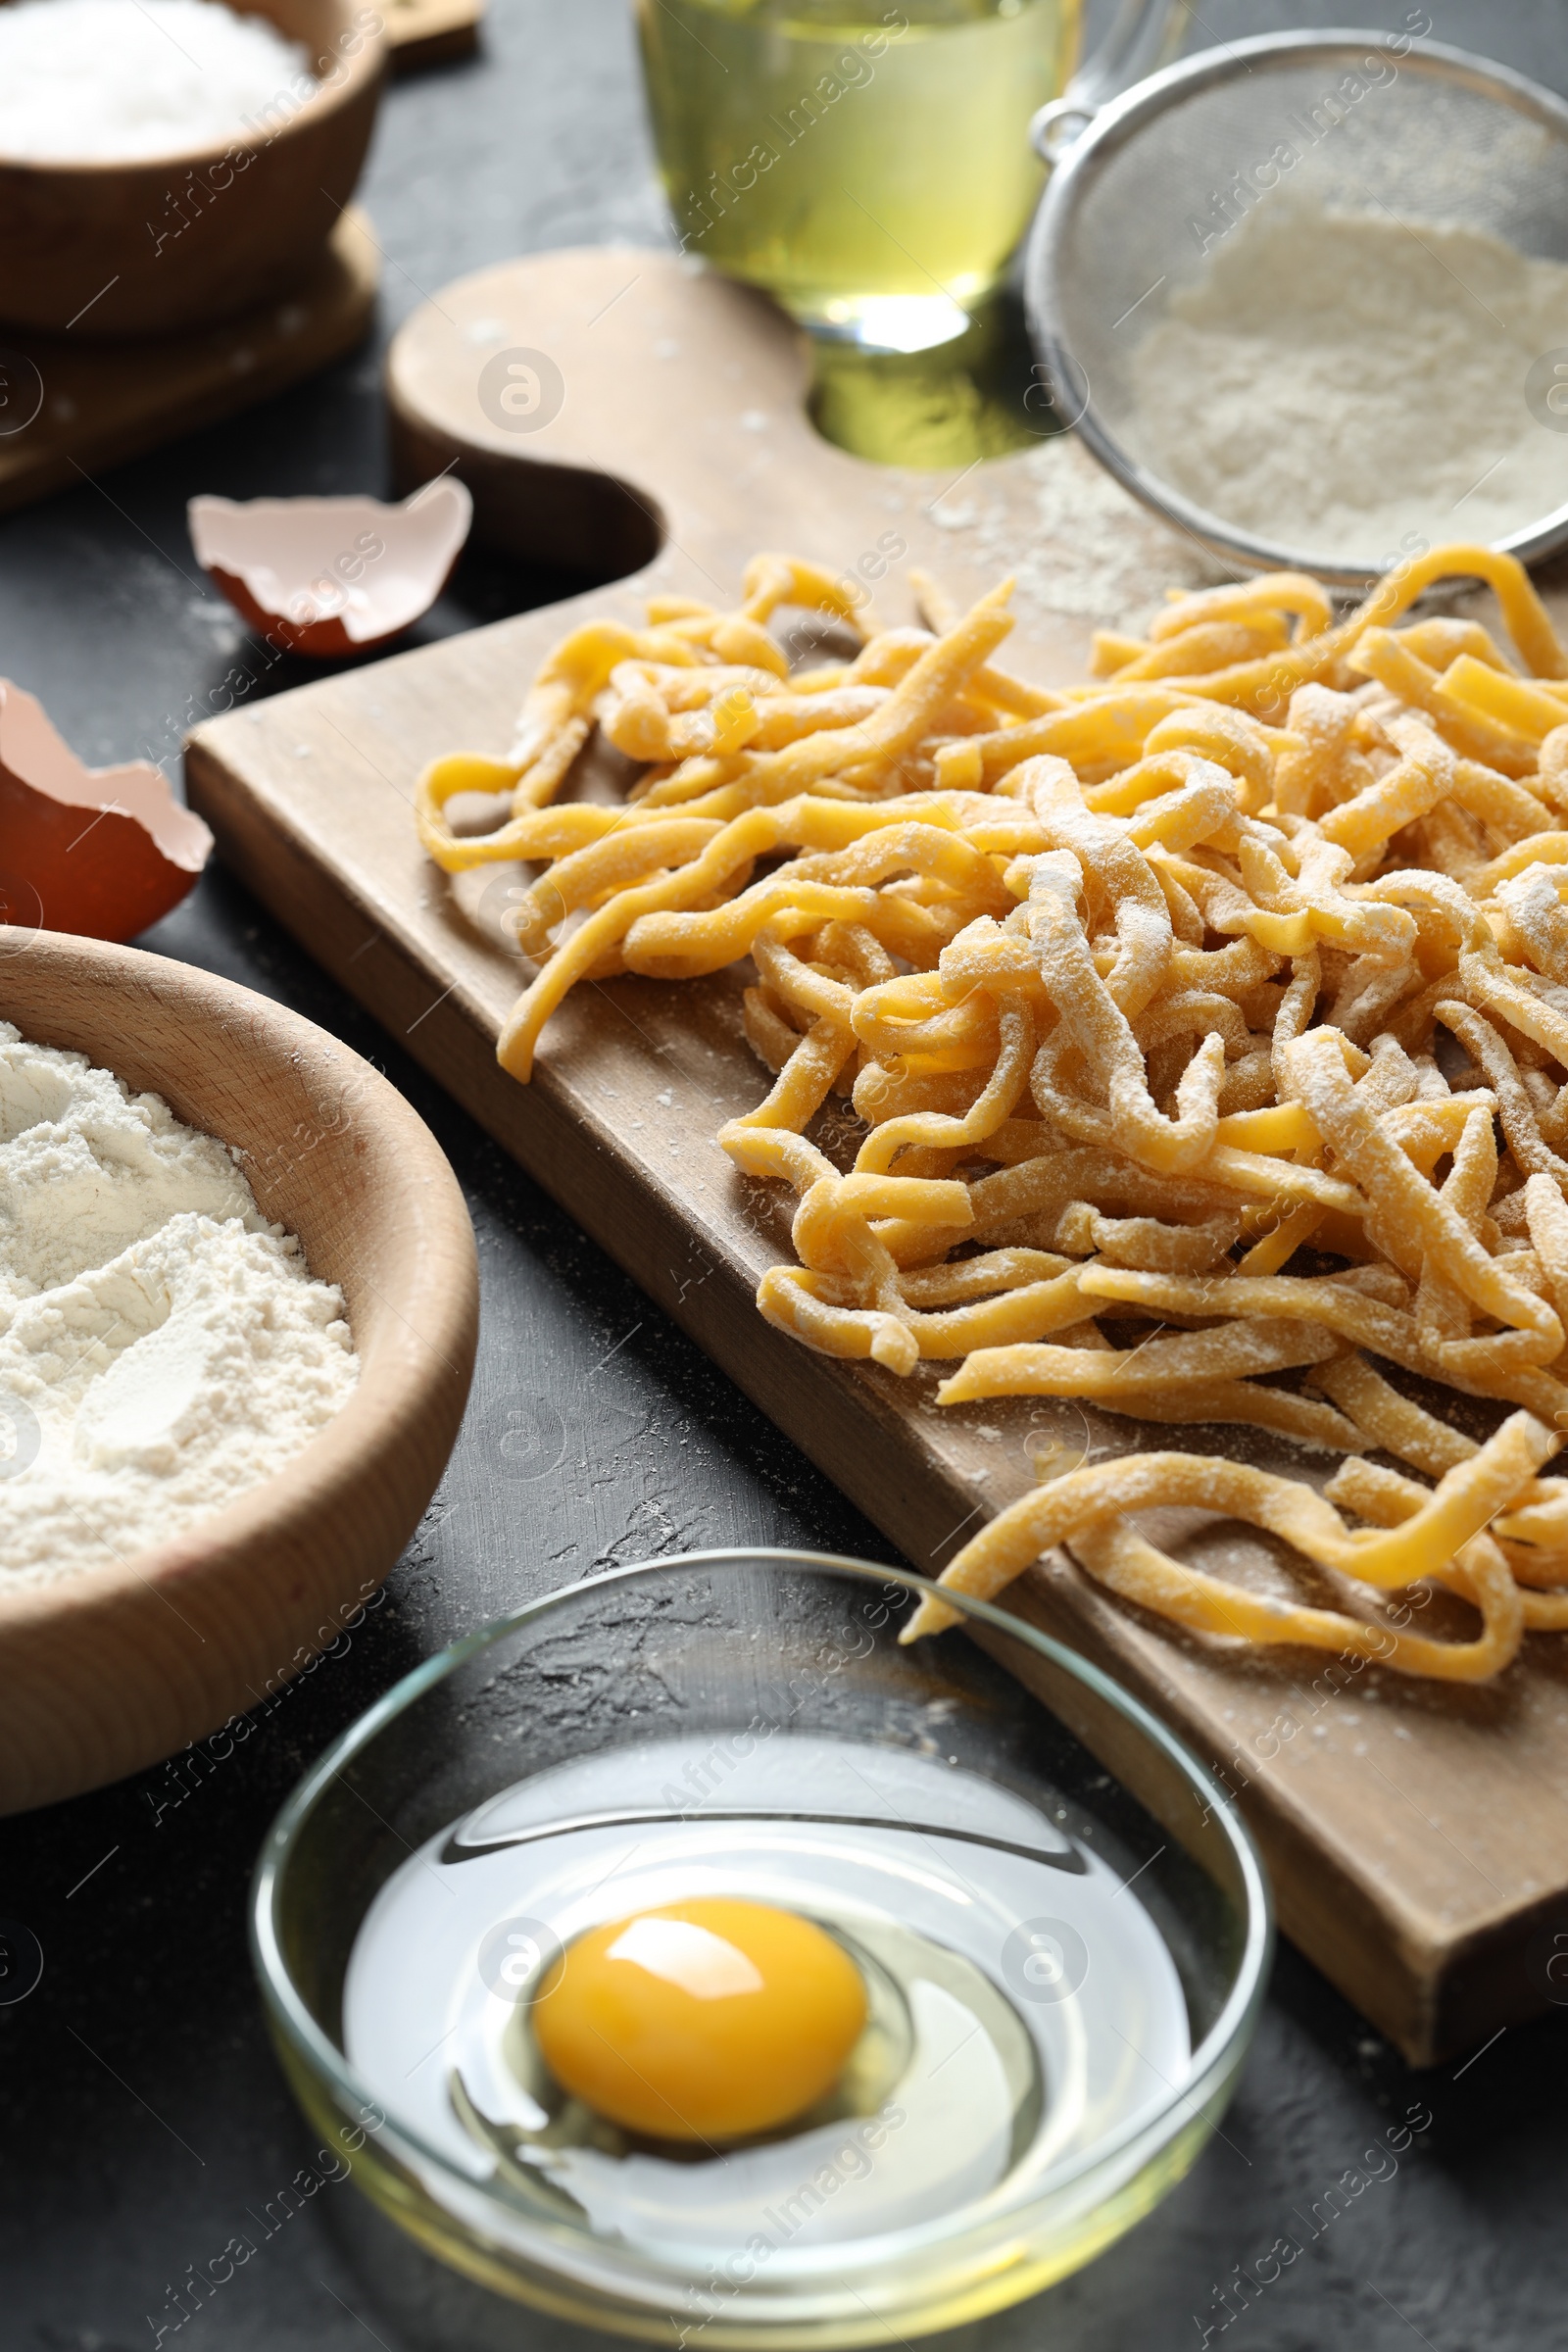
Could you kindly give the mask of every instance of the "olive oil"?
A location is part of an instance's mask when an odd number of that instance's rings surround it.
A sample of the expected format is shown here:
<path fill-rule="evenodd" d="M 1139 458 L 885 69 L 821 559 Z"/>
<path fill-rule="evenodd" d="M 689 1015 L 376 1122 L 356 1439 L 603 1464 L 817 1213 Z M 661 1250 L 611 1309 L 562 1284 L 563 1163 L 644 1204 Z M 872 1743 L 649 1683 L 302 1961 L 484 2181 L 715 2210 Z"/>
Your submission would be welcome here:
<path fill-rule="evenodd" d="M 916 351 L 962 331 L 965 314 L 995 286 L 1037 200 L 1043 175 L 1026 137 L 1032 113 L 1061 90 L 1077 55 L 1078 0 L 637 0 L 643 58 L 661 169 L 681 247 L 725 273 L 765 287 L 807 325 L 895 349 Z"/>

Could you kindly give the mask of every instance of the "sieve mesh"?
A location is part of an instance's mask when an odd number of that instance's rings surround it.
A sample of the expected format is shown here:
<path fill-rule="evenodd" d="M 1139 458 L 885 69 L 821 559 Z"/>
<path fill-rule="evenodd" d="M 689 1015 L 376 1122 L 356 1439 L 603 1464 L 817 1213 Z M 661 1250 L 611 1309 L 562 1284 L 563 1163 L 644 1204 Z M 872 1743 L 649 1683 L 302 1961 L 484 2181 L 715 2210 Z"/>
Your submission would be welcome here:
<path fill-rule="evenodd" d="M 1134 386 L 1135 353 L 1180 293 L 1204 278 L 1225 242 L 1266 208 L 1307 203 L 1410 224 L 1438 223 L 1484 231 L 1534 258 L 1568 262 L 1568 106 L 1520 76 L 1458 52 L 1424 44 L 1397 55 L 1384 34 L 1351 31 L 1269 36 L 1206 52 L 1148 80 L 1102 111 L 1054 174 L 1031 238 L 1026 276 L 1031 318 L 1058 409 L 1132 491 L 1209 546 L 1249 564 L 1304 564 L 1348 583 L 1367 574 L 1242 529 L 1185 499 L 1152 465 Z M 1541 555 L 1568 538 L 1568 508 L 1535 517 L 1500 543 L 1525 556 Z M 1458 289 L 1455 299 L 1474 303 L 1477 335 L 1488 335 L 1486 287 Z M 1528 415 L 1524 380 L 1500 374 L 1498 397 Z M 1442 400 L 1442 385 L 1419 387 L 1420 398 Z"/>

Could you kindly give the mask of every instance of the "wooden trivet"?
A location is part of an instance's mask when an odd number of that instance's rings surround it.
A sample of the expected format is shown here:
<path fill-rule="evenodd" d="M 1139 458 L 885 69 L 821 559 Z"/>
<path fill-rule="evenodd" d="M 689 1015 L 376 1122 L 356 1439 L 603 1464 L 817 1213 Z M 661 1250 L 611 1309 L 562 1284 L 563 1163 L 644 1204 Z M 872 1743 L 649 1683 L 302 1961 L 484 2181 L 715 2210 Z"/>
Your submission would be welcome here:
<path fill-rule="evenodd" d="M 386 27 L 393 68 L 399 74 L 445 62 L 471 53 L 477 44 L 479 28 L 485 13 L 485 0 L 391 0 L 386 13 Z"/>
<path fill-rule="evenodd" d="M 364 213 L 351 207 L 299 287 L 262 309 L 201 331 L 136 341 L 91 342 L 79 336 L 43 337 L 0 326 L 0 513 L 20 508 L 270 397 L 342 357 L 367 335 L 373 314 L 381 259 Z"/>

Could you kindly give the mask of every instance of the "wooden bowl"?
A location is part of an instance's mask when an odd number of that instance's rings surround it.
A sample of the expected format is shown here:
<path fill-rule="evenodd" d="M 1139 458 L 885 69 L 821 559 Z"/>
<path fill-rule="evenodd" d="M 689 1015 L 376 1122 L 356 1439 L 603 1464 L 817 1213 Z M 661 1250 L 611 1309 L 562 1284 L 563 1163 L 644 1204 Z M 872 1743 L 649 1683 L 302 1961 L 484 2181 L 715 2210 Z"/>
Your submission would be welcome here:
<path fill-rule="evenodd" d="M 161 158 L 102 163 L 0 161 L 0 318 L 11 325 L 86 337 L 140 336 L 217 321 L 286 291 L 303 276 L 336 223 L 359 179 L 385 74 L 387 46 L 379 13 L 349 0 L 245 0 L 245 6 L 305 46 L 321 86 L 302 103 L 295 88 L 282 87 L 251 133 Z"/>
<path fill-rule="evenodd" d="M 281 1471 L 163 1547 L 45 1585 L 0 1591 L 0 1813 L 53 1801 L 122 1777 L 230 1723 L 343 1636 L 397 1559 L 442 1475 L 464 1412 L 477 1338 L 477 1270 L 471 1228 L 461 1191 L 435 1139 L 392 1086 L 344 1045 L 270 1001 L 199 970 L 128 948 L 45 932 L 12 938 L 0 930 L 0 1014 L 35 1043 L 81 1052 L 139 1090 L 156 1090 L 183 1120 L 233 1145 L 264 1212 L 299 1235 L 313 1274 L 342 1286 L 361 1365 L 360 1383 L 342 1411 Z"/>

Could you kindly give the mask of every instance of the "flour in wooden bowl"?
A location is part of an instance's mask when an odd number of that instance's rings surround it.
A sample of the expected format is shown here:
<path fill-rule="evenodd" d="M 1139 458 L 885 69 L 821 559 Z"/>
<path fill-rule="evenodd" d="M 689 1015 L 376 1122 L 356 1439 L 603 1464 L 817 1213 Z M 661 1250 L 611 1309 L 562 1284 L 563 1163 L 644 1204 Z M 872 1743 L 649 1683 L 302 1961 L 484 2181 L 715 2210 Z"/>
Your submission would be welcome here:
<path fill-rule="evenodd" d="M 308 51 L 259 14 L 243 14 L 215 0 L 14 0 L 0 12 L 0 155 L 11 161 L 98 163 L 192 154 L 250 136 L 282 106 L 294 112 L 315 87 Z M 223 158 L 230 176 L 183 190 L 196 215 L 231 182 L 235 167 Z M 172 205 L 159 223 L 175 236 L 186 217 Z"/>
<path fill-rule="evenodd" d="M 180 1123 L 158 1095 L 137 1094 L 79 1054 L 32 1045 L 0 1022 L 0 1576 L 37 1584 L 122 1559 L 175 1537 L 285 1466 L 349 1399 L 359 1369 L 340 1291 L 312 1277 L 297 1239 L 263 1217 L 229 1149 Z"/>

